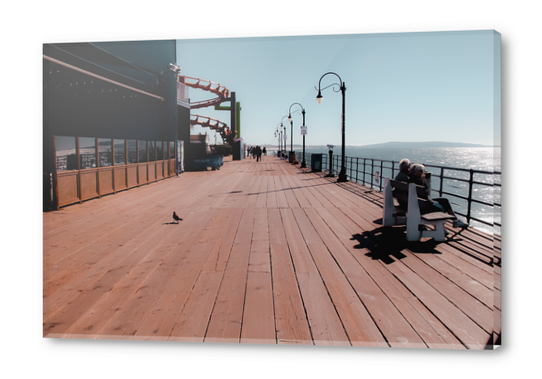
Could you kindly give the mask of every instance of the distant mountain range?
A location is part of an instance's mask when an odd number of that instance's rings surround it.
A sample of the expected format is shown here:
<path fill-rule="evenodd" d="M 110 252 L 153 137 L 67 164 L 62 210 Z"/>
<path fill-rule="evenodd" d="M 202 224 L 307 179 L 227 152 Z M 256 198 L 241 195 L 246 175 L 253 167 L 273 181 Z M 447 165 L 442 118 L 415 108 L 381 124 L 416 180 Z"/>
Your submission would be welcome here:
<path fill-rule="evenodd" d="M 377 144 L 364 145 L 359 147 L 372 148 L 417 148 L 432 147 L 430 148 L 439 147 L 491 147 L 493 146 L 478 144 L 463 143 L 457 142 L 431 141 L 429 142 L 397 142 L 389 142 Z"/>

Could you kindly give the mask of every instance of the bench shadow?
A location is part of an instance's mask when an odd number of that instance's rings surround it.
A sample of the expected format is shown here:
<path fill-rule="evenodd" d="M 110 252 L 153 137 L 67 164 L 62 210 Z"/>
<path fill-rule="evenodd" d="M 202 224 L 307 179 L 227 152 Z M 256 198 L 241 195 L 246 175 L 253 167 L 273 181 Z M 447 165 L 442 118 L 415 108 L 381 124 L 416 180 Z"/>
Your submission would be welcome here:
<path fill-rule="evenodd" d="M 357 249 L 366 249 L 369 251 L 364 255 L 374 260 L 379 260 L 386 264 L 391 264 L 406 257 L 402 250 L 406 249 L 414 253 L 427 254 L 442 254 L 435 248 L 442 242 L 438 242 L 433 239 L 411 242 L 406 240 L 406 227 L 402 226 L 397 226 L 393 227 L 379 227 L 371 231 L 366 231 L 360 234 L 353 234 L 351 240 L 357 240 L 358 244 L 353 247 Z"/>

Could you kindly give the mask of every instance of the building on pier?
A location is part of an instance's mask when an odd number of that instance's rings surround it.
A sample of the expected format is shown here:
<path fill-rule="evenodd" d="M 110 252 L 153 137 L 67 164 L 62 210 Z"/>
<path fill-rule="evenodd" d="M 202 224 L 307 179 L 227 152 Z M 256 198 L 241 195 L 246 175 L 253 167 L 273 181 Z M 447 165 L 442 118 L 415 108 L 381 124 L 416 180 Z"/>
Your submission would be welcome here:
<path fill-rule="evenodd" d="M 44 208 L 55 208 L 122 190 L 168 177 L 176 174 L 180 141 L 190 141 L 190 104 L 178 98 L 176 56 L 176 40 L 161 40 L 156 41 L 136 41 L 81 43 L 53 43 L 43 45 L 43 152 Z"/>

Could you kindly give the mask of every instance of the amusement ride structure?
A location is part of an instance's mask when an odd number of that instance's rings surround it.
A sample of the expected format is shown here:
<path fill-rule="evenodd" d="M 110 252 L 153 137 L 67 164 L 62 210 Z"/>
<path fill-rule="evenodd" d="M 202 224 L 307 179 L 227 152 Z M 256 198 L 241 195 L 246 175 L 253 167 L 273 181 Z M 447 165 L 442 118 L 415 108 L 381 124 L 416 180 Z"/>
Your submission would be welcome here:
<path fill-rule="evenodd" d="M 207 127 L 218 132 L 221 136 L 224 142 L 233 146 L 235 137 L 240 138 L 240 120 L 239 116 L 240 110 L 240 105 L 236 101 L 235 92 L 231 92 L 223 86 L 214 82 L 202 79 L 186 76 L 178 76 L 178 81 L 189 87 L 199 89 L 209 92 L 217 96 L 210 99 L 190 103 L 190 109 L 199 109 L 214 106 L 215 110 L 226 110 L 231 112 L 231 127 L 223 122 L 206 116 L 195 114 L 190 114 L 190 122 L 191 126 L 198 125 L 203 127 Z M 224 102 L 230 102 L 231 105 L 228 108 L 220 105 Z"/>

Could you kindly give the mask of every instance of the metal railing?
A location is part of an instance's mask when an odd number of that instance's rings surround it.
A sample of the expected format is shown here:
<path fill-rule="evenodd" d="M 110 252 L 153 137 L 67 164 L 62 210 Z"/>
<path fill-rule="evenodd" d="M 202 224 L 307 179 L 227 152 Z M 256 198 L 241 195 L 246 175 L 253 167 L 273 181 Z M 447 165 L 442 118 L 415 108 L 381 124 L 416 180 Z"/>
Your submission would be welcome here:
<path fill-rule="evenodd" d="M 427 174 L 431 172 L 430 179 L 431 193 L 436 197 L 447 197 L 454 208 L 455 213 L 466 218 L 468 225 L 472 222 L 495 228 L 495 233 L 500 234 L 501 220 L 500 216 L 501 212 L 500 196 L 501 192 L 501 171 L 487 171 L 425 164 Z M 394 178 L 399 171 L 399 161 L 354 157 L 345 157 L 348 180 L 352 181 L 383 192 L 383 177 Z M 341 165 L 341 156 L 333 155 L 332 170 L 335 175 L 339 172 Z M 322 171 L 329 171 L 328 154 L 323 154 Z M 307 164 L 310 168 L 311 153 L 306 153 Z"/>

